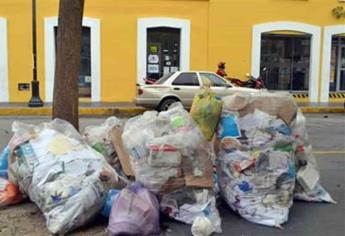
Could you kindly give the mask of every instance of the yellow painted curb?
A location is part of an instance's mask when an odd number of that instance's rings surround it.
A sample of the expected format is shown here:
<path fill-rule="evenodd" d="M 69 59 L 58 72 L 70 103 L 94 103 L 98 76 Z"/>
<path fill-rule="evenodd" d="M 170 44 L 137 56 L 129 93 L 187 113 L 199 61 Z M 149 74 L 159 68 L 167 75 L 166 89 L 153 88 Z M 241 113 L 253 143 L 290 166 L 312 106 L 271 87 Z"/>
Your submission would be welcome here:
<path fill-rule="evenodd" d="M 300 107 L 301 111 L 304 113 L 345 113 L 345 108 L 339 107 Z"/>
<path fill-rule="evenodd" d="M 143 113 L 146 109 L 145 108 L 137 107 L 120 107 L 116 108 L 102 107 L 80 107 L 79 110 L 79 114 L 82 115 L 87 115 L 94 116 L 92 115 L 101 116 L 108 116 L 112 115 L 121 114 L 134 115 Z M 52 108 L 50 107 L 28 108 L 30 107 L 25 108 L 22 107 L 18 108 L 0 108 L 0 116 L 51 116 L 52 114 Z"/>
<path fill-rule="evenodd" d="M 330 150 L 328 151 L 313 151 L 313 154 L 318 155 L 343 155 L 345 158 L 345 150 Z"/>

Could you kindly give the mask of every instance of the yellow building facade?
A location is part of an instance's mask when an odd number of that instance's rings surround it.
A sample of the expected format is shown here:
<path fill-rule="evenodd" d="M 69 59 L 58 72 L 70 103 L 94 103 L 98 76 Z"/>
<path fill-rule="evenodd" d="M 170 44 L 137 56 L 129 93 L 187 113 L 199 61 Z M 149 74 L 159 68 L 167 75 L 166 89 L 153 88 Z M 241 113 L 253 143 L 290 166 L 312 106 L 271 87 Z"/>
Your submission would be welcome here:
<path fill-rule="evenodd" d="M 269 88 L 275 90 L 285 90 L 307 94 L 309 102 L 329 102 L 330 92 L 345 92 L 345 12 L 345 2 L 341 0 L 115 0 L 85 0 L 83 27 L 82 74 L 81 83 L 86 89 L 90 102 L 109 102 L 132 101 L 136 95 L 136 83 L 142 83 L 144 78 L 150 75 L 158 76 L 177 70 L 200 70 L 216 71 L 218 61 L 226 61 L 228 75 L 242 79 L 247 72 L 251 72 L 254 76 L 258 76 L 263 65 L 268 68 L 265 78 Z M 0 0 L 0 102 L 27 102 L 31 96 L 31 91 L 25 89 L 32 79 L 32 6 L 30 0 Z M 40 85 L 40 94 L 43 101 L 48 102 L 52 101 L 55 60 L 55 39 L 59 0 L 37 0 L 37 38 L 38 78 Z"/>

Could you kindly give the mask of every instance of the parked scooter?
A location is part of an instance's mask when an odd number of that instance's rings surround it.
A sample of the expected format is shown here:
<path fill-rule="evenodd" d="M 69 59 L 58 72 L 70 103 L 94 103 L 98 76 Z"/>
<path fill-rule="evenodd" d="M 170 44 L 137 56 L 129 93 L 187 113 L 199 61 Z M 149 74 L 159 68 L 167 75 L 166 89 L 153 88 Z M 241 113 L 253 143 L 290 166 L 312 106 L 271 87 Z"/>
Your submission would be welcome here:
<path fill-rule="evenodd" d="M 264 83 L 263 74 L 268 70 L 266 69 L 268 68 L 264 67 L 258 78 L 256 78 L 247 72 L 246 76 L 248 79 L 247 81 L 243 81 L 239 79 L 235 78 L 229 78 L 230 81 L 234 84 L 240 87 L 254 88 L 257 89 L 264 89 L 265 87 Z"/>

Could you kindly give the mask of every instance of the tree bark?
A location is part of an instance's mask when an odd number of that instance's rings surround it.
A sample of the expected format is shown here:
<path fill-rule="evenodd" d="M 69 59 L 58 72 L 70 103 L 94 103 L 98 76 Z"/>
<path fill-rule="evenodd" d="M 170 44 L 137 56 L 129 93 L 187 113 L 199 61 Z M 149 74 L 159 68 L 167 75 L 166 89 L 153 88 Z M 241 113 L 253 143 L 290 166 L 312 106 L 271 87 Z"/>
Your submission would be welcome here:
<path fill-rule="evenodd" d="M 58 118 L 63 119 L 69 122 L 78 130 L 79 128 L 79 90 L 78 84 L 80 69 L 82 33 L 82 21 L 84 4 L 84 0 L 60 0 L 57 39 L 55 75 L 53 101 L 53 119 Z"/>

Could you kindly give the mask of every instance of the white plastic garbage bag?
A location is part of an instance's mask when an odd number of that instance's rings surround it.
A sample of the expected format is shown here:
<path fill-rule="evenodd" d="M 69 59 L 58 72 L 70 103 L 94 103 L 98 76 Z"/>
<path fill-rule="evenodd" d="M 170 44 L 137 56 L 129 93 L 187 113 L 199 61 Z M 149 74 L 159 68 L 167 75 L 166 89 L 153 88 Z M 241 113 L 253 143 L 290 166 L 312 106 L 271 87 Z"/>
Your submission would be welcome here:
<path fill-rule="evenodd" d="M 43 123 L 39 125 L 29 125 L 15 121 L 12 126 L 13 131 L 17 137 L 23 136 L 28 137 L 14 147 L 14 154 L 10 160 L 9 171 L 9 177 L 14 183 L 18 184 L 20 188 L 42 211 L 46 218 L 49 231 L 54 234 L 64 234 L 82 225 L 92 218 L 102 208 L 104 201 L 111 186 L 110 182 L 102 182 L 99 177 L 102 170 L 107 170 L 110 175 L 117 177 L 114 171 L 105 160 L 103 156 L 84 142 L 82 138 L 72 125 L 65 121 L 56 119 L 48 123 Z"/>

